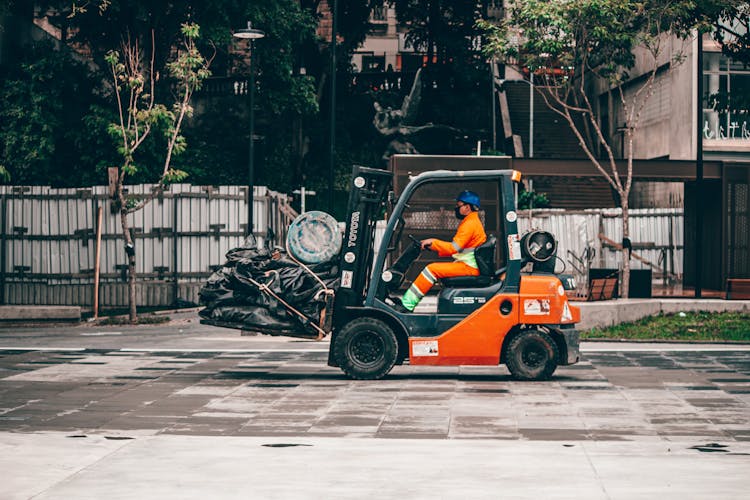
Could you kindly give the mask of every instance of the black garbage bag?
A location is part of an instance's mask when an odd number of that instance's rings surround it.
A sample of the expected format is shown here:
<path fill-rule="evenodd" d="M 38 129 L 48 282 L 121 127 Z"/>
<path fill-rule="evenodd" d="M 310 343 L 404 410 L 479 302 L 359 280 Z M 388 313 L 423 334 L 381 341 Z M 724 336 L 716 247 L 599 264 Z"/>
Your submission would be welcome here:
<path fill-rule="evenodd" d="M 319 281 L 335 291 L 339 287 L 337 256 L 328 261 L 308 266 L 309 271 L 293 260 L 282 250 L 255 249 L 255 242 L 251 240 L 242 247 L 230 250 L 226 255 L 227 260 L 223 266 L 212 274 L 199 293 L 201 304 L 206 307 L 198 313 L 207 322 L 242 329 L 273 333 L 311 330 L 304 319 L 289 311 L 287 307 L 271 295 L 260 290 L 257 284 L 264 284 L 281 299 L 304 315 L 309 322 L 317 324 L 326 299 L 321 292 L 324 288 Z M 310 271 L 319 278 L 313 276 Z"/>

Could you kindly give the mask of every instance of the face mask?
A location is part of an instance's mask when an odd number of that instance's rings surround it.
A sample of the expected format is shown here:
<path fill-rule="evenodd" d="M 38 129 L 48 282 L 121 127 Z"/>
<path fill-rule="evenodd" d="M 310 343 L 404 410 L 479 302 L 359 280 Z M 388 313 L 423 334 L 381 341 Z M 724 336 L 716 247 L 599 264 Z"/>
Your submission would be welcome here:
<path fill-rule="evenodd" d="M 454 209 L 455 217 L 460 220 L 464 219 L 465 217 L 465 215 L 461 214 L 460 211 L 460 207 L 455 207 Z"/>

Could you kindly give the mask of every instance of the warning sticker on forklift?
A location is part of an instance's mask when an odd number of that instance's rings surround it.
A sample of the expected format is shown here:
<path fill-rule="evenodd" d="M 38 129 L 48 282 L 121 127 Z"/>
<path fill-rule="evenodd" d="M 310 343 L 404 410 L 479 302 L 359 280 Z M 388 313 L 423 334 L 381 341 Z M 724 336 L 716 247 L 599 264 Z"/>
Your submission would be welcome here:
<path fill-rule="evenodd" d="M 509 260 L 520 260 L 522 256 L 521 255 L 521 250 L 519 236 L 518 234 L 512 234 L 507 237 L 509 256 Z"/>
<path fill-rule="evenodd" d="M 561 319 L 563 321 L 570 321 L 573 319 L 571 311 L 567 302 L 564 303 L 563 311 Z"/>
<path fill-rule="evenodd" d="M 345 270 L 343 271 L 342 272 L 341 287 L 344 288 L 352 288 L 353 272 L 349 270 Z"/>
<path fill-rule="evenodd" d="M 524 299 L 524 314 L 529 315 L 550 315 L 550 301 L 547 299 Z"/>
<path fill-rule="evenodd" d="M 411 345 L 412 345 L 412 356 L 438 356 L 438 341 L 413 341 Z"/>

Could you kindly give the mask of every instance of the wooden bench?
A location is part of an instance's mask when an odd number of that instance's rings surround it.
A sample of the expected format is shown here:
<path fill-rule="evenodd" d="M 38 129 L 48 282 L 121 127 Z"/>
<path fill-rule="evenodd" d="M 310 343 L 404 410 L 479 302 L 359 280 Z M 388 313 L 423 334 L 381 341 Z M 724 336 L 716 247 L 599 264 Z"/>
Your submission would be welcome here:
<path fill-rule="evenodd" d="M 750 279 L 731 278 L 727 279 L 726 300 L 750 300 Z"/>
<path fill-rule="evenodd" d="M 592 279 L 589 288 L 588 300 L 593 301 L 608 300 L 613 299 L 615 289 L 617 285 L 617 277 L 611 278 Z"/>

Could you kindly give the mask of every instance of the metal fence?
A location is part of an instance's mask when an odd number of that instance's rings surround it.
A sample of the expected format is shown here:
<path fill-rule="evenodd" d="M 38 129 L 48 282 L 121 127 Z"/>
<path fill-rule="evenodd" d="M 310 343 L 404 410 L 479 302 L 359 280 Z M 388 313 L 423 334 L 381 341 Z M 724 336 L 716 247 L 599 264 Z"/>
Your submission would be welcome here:
<path fill-rule="evenodd" d="M 519 210 L 519 230 L 522 234 L 531 229 L 539 229 L 551 232 L 558 241 L 558 256 L 565 262 L 566 272 L 576 275 L 581 283 L 586 283 L 589 268 L 603 268 L 616 269 L 621 267 L 622 253 L 615 245 L 622 243 L 622 213 L 619 209 L 592 209 L 579 211 L 561 210 Z M 630 231 L 633 252 L 638 258 L 631 259 L 631 269 L 651 269 L 653 278 L 665 286 L 671 286 L 681 282 L 683 277 L 684 241 L 684 218 L 682 209 L 631 209 L 629 213 Z M 561 270 L 562 264 L 558 264 L 557 271 Z"/>
<path fill-rule="evenodd" d="M 127 305 L 127 266 L 118 214 L 112 213 L 108 188 L 104 186 L 82 189 L 0 186 L 0 304 L 43 304 L 92 306 L 96 242 L 96 215 L 99 207 L 103 207 L 101 258 L 100 307 L 123 307 Z M 239 186 L 195 186 L 178 183 L 138 212 L 129 217 L 136 243 L 138 283 L 137 300 L 140 306 L 162 306 L 175 304 L 178 299 L 196 303 L 198 289 L 216 267 L 223 264 L 226 252 L 242 243 L 247 225 L 247 188 Z M 622 242 L 620 209 L 599 209 L 575 211 L 541 209 L 519 211 L 519 229 L 522 233 L 532 228 L 551 231 L 558 240 L 558 254 L 569 272 L 584 278 L 589 268 L 619 268 L 621 255 L 601 235 L 614 242 Z M 652 268 L 654 279 L 671 285 L 682 280 L 684 224 L 682 209 L 640 209 L 630 211 L 632 249 L 644 259 L 631 261 L 634 269 Z M 254 228 L 261 245 L 270 237 L 273 244 L 283 244 L 288 226 L 296 215 L 287 196 L 256 185 L 254 192 Z M 129 194 L 136 197 L 151 193 L 152 185 L 128 186 Z M 383 236 L 384 225 L 377 225 L 375 248 Z"/>
<path fill-rule="evenodd" d="M 78 189 L 56 189 L 38 186 L 0 186 L 0 304 L 50 304 L 92 306 L 96 245 L 96 224 L 98 207 L 103 208 L 100 268 L 100 307 L 121 307 L 127 304 L 127 263 L 118 213 L 113 213 L 107 186 Z M 129 219 L 136 245 L 137 303 L 144 306 L 174 305 L 179 299 L 196 303 L 198 289 L 215 268 L 224 263 L 226 251 L 243 243 L 247 226 L 248 187 L 238 186 L 196 186 L 176 183 Z M 269 235 L 275 245 L 284 241 L 289 223 L 296 215 L 289 204 L 291 198 L 261 186 L 254 186 L 254 229 L 261 245 Z M 138 197 L 152 192 L 153 184 L 127 186 L 129 196 Z"/>
<path fill-rule="evenodd" d="M 518 210 L 519 233 L 523 234 L 532 229 L 550 231 L 557 239 L 558 247 L 557 254 L 564 264 L 558 262 L 556 271 L 575 275 L 583 287 L 588 280 L 588 270 L 592 268 L 618 269 L 621 265 L 621 252 L 608 242 L 622 243 L 622 220 L 621 209 L 592 209 L 579 211 L 556 209 L 539 209 L 535 210 Z M 643 259 L 631 259 L 631 269 L 651 269 L 653 278 L 667 287 L 681 282 L 683 277 L 684 227 L 683 209 L 631 209 L 629 213 L 630 223 L 630 238 L 634 253 Z M 379 223 L 376 230 L 376 249 L 384 235 L 385 222 Z"/>

